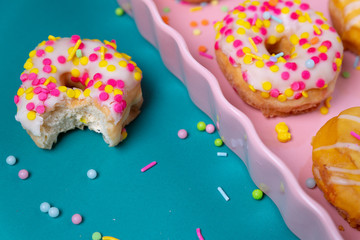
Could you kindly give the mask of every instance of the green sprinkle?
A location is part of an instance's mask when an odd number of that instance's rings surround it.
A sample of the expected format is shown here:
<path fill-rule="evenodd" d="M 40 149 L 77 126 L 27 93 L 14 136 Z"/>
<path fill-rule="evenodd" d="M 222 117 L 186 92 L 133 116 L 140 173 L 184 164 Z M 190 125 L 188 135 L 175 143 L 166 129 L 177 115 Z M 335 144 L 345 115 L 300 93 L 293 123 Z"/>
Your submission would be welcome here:
<path fill-rule="evenodd" d="M 198 121 L 197 128 L 199 131 L 204 131 L 206 129 L 206 125 L 205 122 L 200 121 L 199 123 Z"/>
<path fill-rule="evenodd" d="M 117 16 L 122 16 L 124 14 L 124 10 L 123 9 L 119 7 L 120 8 L 116 8 L 115 13 Z"/>
<path fill-rule="evenodd" d="M 252 193 L 253 198 L 257 200 L 261 200 L 263 197 L 263 192 L 259 189 L 255 189 Z"/>
<path fill-rule="evenodd" d="M 92 235 L 92 239 L 95 240 L 100 240 L 102 237 L 101 233 L 97 232 L 94 232 Z"/>
<path fill-rule="evenodd" d="M 222 6 L 221 9 L 222 12 L 228 12 L 228 7 L 226 6 Z"/>
<path fill-rule="evenodd" d="M 170 8 L 168 7 L 164 7 L 163 10 L 164 13 L 169 13 L 170 12 Z"/>
<path fill-rule="evenodd" d="M 76 57 L 81 58 L 82 57 L 82 53 L 81 49 L 77 49 L 76 52 Z"/>
<path fill-rule="evenodd" d="M 223 141 L 219 138 L 217 138 L 214 142 L 215 146 L 219 147 L 223 145 Z"/>
<path fill-rule="evenodd" d="M 343 70 L 342 75 L 344 78 L 349 78 L 350 77 L 350 73 L 348 71 L 344 71 Z"/>

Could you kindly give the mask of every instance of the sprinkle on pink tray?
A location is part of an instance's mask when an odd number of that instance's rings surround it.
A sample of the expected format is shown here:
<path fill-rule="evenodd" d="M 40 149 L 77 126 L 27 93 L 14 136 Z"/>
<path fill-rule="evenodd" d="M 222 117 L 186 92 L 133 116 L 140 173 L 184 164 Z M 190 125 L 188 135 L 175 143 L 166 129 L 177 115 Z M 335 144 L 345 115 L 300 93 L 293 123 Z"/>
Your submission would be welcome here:
<path fill-rule="evenodd" d="M 360 135 L 359 135 L 353 131 L 351 131 L 350 134 L 359 140 L 360 140 Z"/>
<path fill-rule="evenodd" d="M 200 52 L 199 50 L 199 54 L 204 57 L 211 59 L 213 59 L 213 56 L 208 54 L 204 52 Z"/>
<path fill-rule="evenodd" d="M 197 228 L 196 230 L 198 238 L 200 239 L 198 240 L 204 240 L 203 236 L 202 236 L 200 228 Z"/>
<path fill-rule="evenodd" d="M 141 172 L 144 172 L 156 165 L 157 163 L 158 162 L 154 161 L 152 162 L 146 166 L 141 169 Z"/>

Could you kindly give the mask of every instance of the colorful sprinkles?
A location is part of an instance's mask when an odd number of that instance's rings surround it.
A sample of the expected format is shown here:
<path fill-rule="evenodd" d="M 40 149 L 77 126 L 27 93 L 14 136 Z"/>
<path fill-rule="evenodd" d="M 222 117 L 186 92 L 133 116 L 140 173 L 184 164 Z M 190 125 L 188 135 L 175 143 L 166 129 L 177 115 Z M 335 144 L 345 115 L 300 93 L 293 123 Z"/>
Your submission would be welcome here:
<path fill-rule="evenodd" d="M 154 161 L 152 162 L 146 166 L 141 169 L 141 172 L 144 172 L 148 170 L 157 164 L 157 163 L 158 162 Z"/>
<path fill-rule="evenodd" d="M 223 189 L 220 187 L 217 188 L 218 190 L 225 200 L 225 201 L 229 201 L 230 199 Z"/>

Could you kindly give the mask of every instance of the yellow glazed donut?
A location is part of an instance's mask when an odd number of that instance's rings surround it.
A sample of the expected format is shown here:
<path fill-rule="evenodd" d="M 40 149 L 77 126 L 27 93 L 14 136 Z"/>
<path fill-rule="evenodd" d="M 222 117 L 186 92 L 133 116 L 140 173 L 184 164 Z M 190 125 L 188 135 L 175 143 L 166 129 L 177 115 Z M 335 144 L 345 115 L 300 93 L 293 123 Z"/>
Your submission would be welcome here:
<path fill-rule="evenodd" d="M 334 26 L 340 35 L 344 45 L 344 48 L 349 50 L 355 53 L 355 54 L 360 55 L 360 13 L 359 15 L 360 7 L 360 0 L 329 0 L 329 9 L 331 18 Z"/>
<path fill-rule="evenodd" d="M 338 116 L 331 119 L 320 129 L 312 141 L 313 151 L 312 155 L 313 161 L 313 174 L 318 186 L 323 192 L 326 199 L 337 208 L 338 212 L 348 221 L 351 226 L 360 230 L 360 203 L 359 205 L 360 194 L 360 107 L 354 107 L 341 112 Z"/>
<path fill-rule="evenodd" d="M 140 83 L 142 78 L 142 72 L 127 54 L 116 52 L 117 47 L 115 42 L 82 39 L 75 35 L 70 38 L 62 38 L 49 36 L 48 40 L 40 43 L 34 50 L 29 53 L 29 58 L 24 65 L 25 70 L 20 77 L 22 83 L 14 99 L 18 109 L 15 117 L 32 138 L 38 147 L 48 149 L 57 141 L 58 134 L 76 128 L 82 129 L 85 125 L 92 130 L 102 134 L 105 141 L 110 146 L 115 146 L 126 137 L 124 126 L 133 120 L 139 113 L 143 101 Z"/>
<path fill-rule="evenodd" d="M 283 116 L 306 112 L 315 108 L 333 92 L 336 80 L 342 64 L 343 48 L 341 41 L 334 28 L 329 25 L 322 13 L 311 10 L 308 4 L 302 3 L 298 0 L 292 1 L 246 1 L 236 7 L 226 15 L 224 19 L 215 24 L 216 36 L 215 49 L 217 62 L 225 76 L 242 99 L 248 104 L 261 110 L 266 117 Z"/>

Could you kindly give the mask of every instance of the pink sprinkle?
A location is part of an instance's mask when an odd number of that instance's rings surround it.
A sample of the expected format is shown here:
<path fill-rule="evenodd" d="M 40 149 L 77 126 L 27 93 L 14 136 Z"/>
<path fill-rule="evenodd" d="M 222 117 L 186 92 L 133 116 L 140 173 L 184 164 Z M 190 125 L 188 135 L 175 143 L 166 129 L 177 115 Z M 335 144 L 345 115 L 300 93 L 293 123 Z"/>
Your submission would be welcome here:
<path fill-rule="evenodd" d="M 109 97 L 109 94 L 106 92 L 101 92 L 99 95 L 99 99 L 102 101 L 106 101 Z"/>
<path fill-rule="evenodd" d="M 234 59 L 230 56 L 229 58 L 229 62 L 234 66 L 236 63 Z"/>
<path fill-rule="evenodd" d="M 178 137 L 181 139 L 185 139 L 188 135 L 187 131 L 184 129 L 180 129 L 178 132 Z"/>
<path fill-rule="evenodd" d="M 279 15 L 281 13 L 281 9 L 277 8 L 276 8 L 273 10 L 276 15 Z"/>
<path fill-rule="evenodd" d="M 77 225 L 81 223 L 82 221 L 82 216 L 79 214 L 74 214 L 71 219 L 73 224 Z"/>
<path fill-rule="evenodd" d="M 267 31 L 265 27 L 261 27 L 260 29 L 260 33 L 263 35 L 266 35 L 267 33 Z"/>
<path fill-rule="evenodd" d="M 81 80 L 86 81 L 89 77 L 89 76 L 88 72 L 85 72 L 81 78 Z"/>
<path fill-rule="evenodd" d="M 321 25 L 325 22 L 324 21 L 320 19 L 316 19 L 315 22 L 316 24 Z"/>
<path fill-rule="evenodd" d="M 42 77 L 44 78 L 40 78 L 40 80 L 39 78 L 40 84 L 44 84 L 46 80 L 46 78 Z"/>
<path fill-rule="evenodd" d="M 294 71 L 298 70 L 297 69 L 297 65 L 294 61 L 294 63 L 292 63 L 291 69 Z"/>
<path fill-rule="evenodd" d="M 38 98 L 40 101 L 44 101 L 48 98 L 48 94 L 47 94 L 43 92 L 42 92 L 38 94 Z"/>
<path fill-rule="evenodd" d="M 36 112 L 40 114 L 43 114 L 45 111 L 45 106 L 44 105 L 40 105 L 36 107 Z"/>
<path fill-rule="evenodd" d="M 275 63 L 271 61 L 269 61 L 265 63 L 267 67 L 270 67 L 274 65 Z"/>
<path fill-rule="evenodd" d="M 20 99 L 18 95 L 16 95 L 15 94 L 14 99 L 15 104 L 19 104 L 18 103 Z"/>
<path fill-rule="evenodd" d="M 226 24 L 227 25 L 233 22 L 234 19 L 230 17 L 225 20 Z"/>
<path fill-rule="evenodd" d="M 337 66 L 335 62 L 333 62 L 332 66 L 334 71 L 337 71 Z"/>
<path fill-rule="evenodd" d="M 45 45 L 50 46 L 54 44 L 54 41 L 53 40 L 49 40 L 47 41 L 46 41 Z"/>
<path fill-rule="evenodd" d="M 34 79 L 32 82 L 33 87 L 34 86 L 39 85 L 40 81 L 40 79 Z"/>
<path fill-rule="evenodd" d="M 329 58 L 328 57 L 326 53 L 321 53 L 320 52 L 319 57 L 321 60 L 325 61 Z"/>
<path fill-rule="evenodd" d="M 213 59 L 213 56 L 203 52 L 199 51 L 199 55 L 200 55 L 209 59 Z"/>
<path fill-rule="evenodd" d="M 247 73 L 248 72 L 242 72 L 242 77 L 245 82 L 248 82 Z"/>
<path fill-rule="evenodd" d="M 44 53 L 45 55 L 45 51 L 42 49 L 38 49 L 36 52 L 36 56 L 39 57 L 41 57 Z"/>
<path fill-rule="evenodd" d="M 257 6 L 251 5 L 248 7 L 248 10 L 252 11 L 256 11 L 257 8 L 255 7 Z"/>
<path fill-rule="evenodd" d="M 83 49 L 85 45 L 84 45 L 83 41 L 79 46 L 78 50 L 79 49 Z"/>
<path fill-rule="evenodd" d="M 286 62 L 285 65 L 286 68 L 291 69 L 292 69 L 292 65 L 291 62 Z"/>
<path fill-rule="evenodd" d="M 289 1 L 287 1 L 286 0 L 285 5 L 289 7 L 293 6 L 293 2 Z"/>
<path fill-rule="evenodd" d="M 306 86 L 304 82 L 300 81 L 299 83 L 300 89 L 298 90 L 302 90 L 305 89 L 305 85 Z"/>
<path fill-rule="evenodd" d="M 270 95 L 275 98 L 277 98 L 280 94 L 279 90 L 277 89 L 273 89 L 270 91 Z"/>
<path fill-rule="evenodd" d="M 87 89 L 88 88 L 94 85 L 94 80 L 90 80 L 87 85 Z"/>
<path fill-rule="evenodd" d="M 115 101 L 120 103 L 123 99 L 122 96 L 123 95 L 117 94 L 119 95 L 115 95 L 114 98 Z"/>
<path fill-rule="evenodd" d="M 20 75 L 20 80 L 23 82 L 27 80 L 28 78 L 28 74 L 24 73 Z"/>
<path fill-rule="evenodd" d="M 350 134 L 359 140 L 360 140 L 360 135 L 359 135 L 353 131 L 351 131 Z"/>
<path fill-rule="evenodd" d="M 106 85 L 104 84 L 100 86 L 99 89 L 100 91 L 104 91 Z"/>
<path fill-rule="evenodd" d="M 96 73 L 93 78 L 95 79 L 93 80 L 98 80 L 102 79 L 102 75 L 100 73 Z"/>
<path fill-rule="evenodd" d="M 41 93 L 42 89 L 41 87 L 37 87 L 34 89 L 34 93 L 37 94 Z"/>
<path fill-rule="evenodd" d="M 80 38 L 80 36 L 78 35 L 72 35 L 71 37 L 71 41 L 72 43 L 76 43 Z"/>
<path fill-rule="evenodd" d="M 335 57 L 337 58 L 341 58 L 341 53 L 340 52 L 336 52 Z"/>
<path fill-rule="evenodd" d="M 219 43 L 220 42 L 216 41 L 214 46 L 215 50 L 218 50 L 219 48 Z"/>
<path fill-rule="evenodd" d="M 290 76 L 291 75 L 287 72 L 282 72 L 281 77 L 283 80 L 288 80 Z"/>
<path fill-rule="evenodd" d="M 298 99 L 302 97 L 302 93 L 296 93 L 294 96 L 295 99 Z"/>
<path fill-rule="evenodd" d="M 299 15 L 297 13 L 293 12 L 294 13 L 291 13 L 290 17 L 292 17 L 290 18 L 294 20 L 298 19 Z"/>
<path fill-rule="evenodd" d="M 79 82 L 80 80 L 80 78 L 78 77 L 74 77 L 72 76 L 70 77 L 71 81 L 75 82 Z"/>
<path fill-rule="evenodd" d="M 310 72 L 306 70 L 302 72 L 302 78 L 306 80 L 310 78 Z"/>
<path fill-rule="evenodd" d="M 112 79 L 109 79 L 107 82 L 107 84 L 112 86 L 115 87 L 116 87 L 117 83 L 116 80 Z"/>
<path fill-rule="evenodd" d="M 331 27 L 328 29 L 332 32 L 336 32 L 336 31 L 334 27 Z"/>
<path fill-rule="evenodd" d="M 244 56 L 245 55 L 242 49 L 239 49 L 236 53 L 237 56 L 240 57 Z"/>
<path fill-rule="evenodd" d="M 57 59 L 60 64 L 64 64 L 66 62 L 66 58 L 63 56 L 59 56 Z"/>
<path fill-rule="evenodd" d="M 310 58 L 314 61 L 315 64 L 319 63 L 320 59 L 319 57 L 314 56 Z"/>
<path fill-rule="evenodd" d="M 299 40 L 299 44 L 300 46 L 308 42 L 309 41 L 305 38 L 303 38 Z"/>
<path fill-rule="evenodd" d="M 37 74 L 35 73 L 30 73 L 28 76 L 29 80 L 33 80 L 37 78 Z"/>
<path fill-rule="evenodd" d="M 242 45 L 243 44 L 242 41 L 237 39 L 238 40 L 236 40 L 233 42 L 233 46 L 236 48 Z"/>
<path fill-rule="evenodd" d="M 112 59 L 113 57 L 113 55 L 109 53 L 106 53 L 104 56 L 105 59 Z"/>
<path fill-rule="evenodd" d="M 18 177 L 23 180 L 27 179 L 29 176 L 29 172 L 27 170 L 23 169 L 18 172 Z"/>
<path fill-rule="evenodd" d="M 308 10 L 309 9 L 309 5 L 305 3 L 303 3 L 300 5 L 300 9 L 303 10 Z"/>
<path fill-rule="evenodd" d="M 94 51 L 100 51 L 101 47 L 100 46 L 95 48 L 94 47 Z"/>
<path fill-rule="evenodd" d="M 29 111 L 33 110 L 35 108 L 35 104 L 31 102 L 26 105 L 26 109 Z"/>
<path fill-rule="evenodd" d="M 94 53 L 93 53 L 91 54 L 90 54 L 89 59 L 91 62 L 92 60 L 92 62 L 97 60 L 98 59 L 98 55 Z"/>
<path fill-rule="evenodd" d="M 234 8 L 242 12 L 245 11 L 245 7 L 241 6 L 236 6 L 238 7 Z"/>
<path fill-rule="evenodd" d="M 124 81 L 121 80 L 117 80 L 117 84 L 118 88 L 122 89 L 122 87 L 123 89 L 125 85 Z"/>
<path fill-rule="evenodd" d="M 256 12 L 254 15 L 254 19 L 253 17 L 251 25 L 255 25 L 256 23 L 256 21 L 258 16 Z"/>
<path fill-rule="evenodd" d="M 116 103 L 114 106 L 114 111 L 117 113 L 121 113 L 123 110 L 122 106 L 120 105 L 122 104 Z"/>
<path fill-rule="evenodd" d="M 157 163 L 158 162 L 154 161 L 152 162 L 146 166 L 141 169 L 141 172 L 144 172 L 156 165 Z"/>
<path fill-rule="evenodd" d="M 50 93 L 51 95 L 56 97 L 60 95 L 60 91 L 58 89 L 54 89 L 50 91 Z"/>
<path fill-rule="evenodd" d="M 316 86 L 320 88 L 324 86 L 325 85 L 325 81 L 322 79 L 318 79 L 316 83 Z"/>
<path fill-rule="evenodd" d="M 316 48 L 312 47 L 307 50 L 308 53 L 312 53 L 316 51 Z"/>
<path fill-rule="evenodd" d="M 225 25 L 224 27 L 221 28 L 219 32 L 222 34 L 224 34 L 224 33 L 226 30 L 227 29 Z"/>
<path fill-rule="evenodd" d="M 299 82 L 293 82 L 291 85 L 291 89 L 294 91 L 298 91 L 300 89 L 300 85 Z"/>
<path fill-rule="evenodd" d="M 52 70 L 51 66 L 50 65 L 46 65 L 43 67 L 43 71 L 46 73 L 50 73 Z"/>
<path fill-rule="evenodd" d="M 233 34 L 232 33 L 232 29 L 227 29 L 224 34 L 226 36 Z"/>
<path fill-rule="evenodd" d="M 47 58 L 44 58 L 42 62 L 44 65 L 51 65 L 52 62 L 51 59 Z"/>
<path fill-rule="evenodd" d="M 329 49 L 333 46 L 332 45 L 331 41 L 325 40 L 327 41 L 325 41 L 320 45 L 325 46 Z"/>
<path fill-rule="evenodd" d="M 215 126 L 212 124 L 207 124 L 206 127 L 206 132 L 210 134 L 214 132 L 215 130 Z"/>
<path fill-rule="evenodd" d="M 262 43 L 263 40 L 262 39 L 260 36 L 255 36 L 253 39 L 253 40 L 255 44 L 258 44 Z"/>
<path fill-rule="evenodd" d="M 197 228 L 196 230 L 198 238 L 200 239 L 198 240 L 204 240 L 203 236 L 202 236 L 200 228 Z"/>
<path fill-rule="evenodd" d="M 47 86 L 48 89 L 51 90 L 55 89 L 56 88 L 56 84 L 52 82 L 50 82 Z"/>

